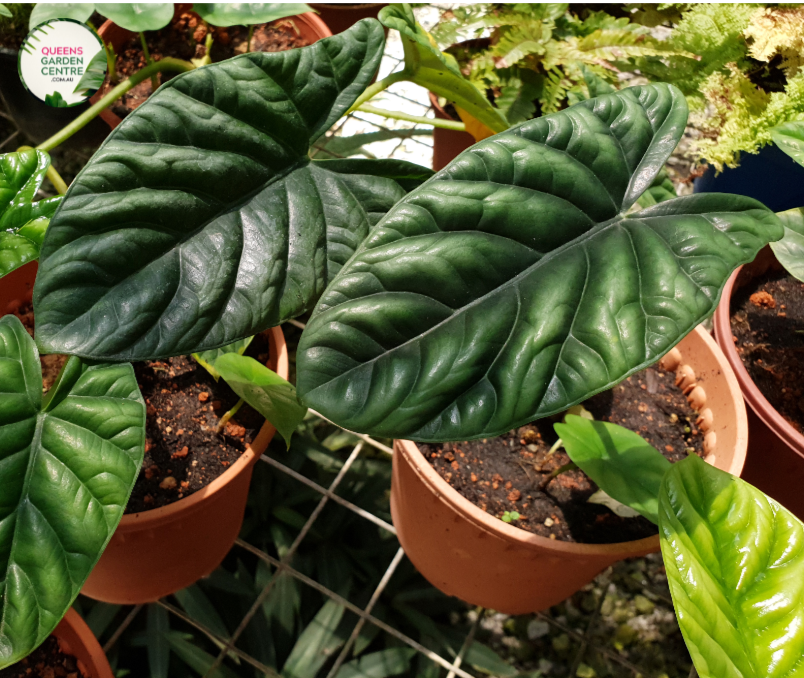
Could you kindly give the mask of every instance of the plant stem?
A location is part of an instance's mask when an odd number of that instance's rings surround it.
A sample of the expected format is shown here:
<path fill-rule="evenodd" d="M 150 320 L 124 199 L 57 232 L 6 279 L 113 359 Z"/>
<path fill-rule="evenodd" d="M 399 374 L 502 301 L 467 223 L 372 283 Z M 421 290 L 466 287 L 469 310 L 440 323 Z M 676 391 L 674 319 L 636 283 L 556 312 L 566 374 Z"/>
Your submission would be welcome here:
<path fill-rule="evenodd" d="M 563 474 L 565 472 L 578 468 L 574 462 L 569 462 L 561 466 L 556 469 L 548 476 L 540 482 L 538 490 L 543 491 L 552 480 L 559 475 Z"/>
<path fill-rule="evenodd" d="M 141 31 L 139 35 L 141 42 L 143 52 L 147 65 L 150 65 L 154 63 L 150 56 L 145 37 L 143 32 Z M 152 90 L 155 92 L 159 85 L 156 77 L 156 73 L 151 75 Z"/>
<path fill-rule="evenodd" d="M 231 409 L 222 416 L 216 429 L 216 433 L 219 434 L 223 431 L 226 425 L 229 421 L 237 412 L 244 403 L 244 400 L 241 398 Z"/>
<path fill-rule="evenodd" d="M 56 190 L 60 195 L 64 195 L 67 191 L 68 187 L 56 169 L 55 169 L 51 163 L 48 168 L 46 175 Z M 35 150 L 29 146 L 21 146 L 17 148 L 17 152 L 29 150 Z"/>
<path fill-rule="evenodd" d="M 466 131 L 464 123 L 450 120 L 411 115 L 397 111 L 391 111 L 368 105 L 362 105 L 357 110 L 362 112 L 379 115 L 387 118 L 407 121 L 415 123 L 428 125 L 439 128 L 457 131 Z"/>
<path fill-rule="evenodd" d="M 106 108 L 136 85 L 148 78 L 154 73 L 164 71 L 183 72 L 191 70 L 195 67 L 189 62 L 169 57 L 150 64 L 117 85 L 96 103 L 57 133 L 36 147 L 38 150 L 50 151 L 68 139 L 87 124 Z"/>
<path fill-rule="evenodd" d="M 251 47 L 254 28 L 253 24 L 249 26 L 249 30 L 247 46 L 247 52 L 251 52 Z"/>
<path fill-rule="evenodd" d="M 409 78 L 408 71 L 404 70 L 389 75 L 366 88 L 351 107 L 347 114 L 356 110 L 372 98 L 386 89 L 393 84 Z"/>

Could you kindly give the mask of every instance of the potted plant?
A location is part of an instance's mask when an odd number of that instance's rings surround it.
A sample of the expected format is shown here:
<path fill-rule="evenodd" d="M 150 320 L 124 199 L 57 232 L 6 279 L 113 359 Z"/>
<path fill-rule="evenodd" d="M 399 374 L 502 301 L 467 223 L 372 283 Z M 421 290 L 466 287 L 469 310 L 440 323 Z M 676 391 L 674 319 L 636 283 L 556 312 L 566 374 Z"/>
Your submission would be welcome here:
<path fill-rule="evenodd" d="M 725 287 L 722 300 L 714 316 L 714 334 L 736 375 L 749 408 L 750 452 L 746 469 L 746 479 L 800 516 L 804 515 L 804 505 L 797 487 L 804 478 L 804 444 L 797 401 L 794 396 L 797 386 L 795 378 L 799 342 L 798 305 L 789 296 L 797 294 L 802 276 L 802 209 L 792 209 L 778 214 L 785 226 L 785 236 L 762 253 L 756 261 L 735 271 Z M 790 122 L 776 128 L 771 132 L 780 153 L 785 153 L 797 164 L 804 162 L 801 152 L 802 122 Z"/>

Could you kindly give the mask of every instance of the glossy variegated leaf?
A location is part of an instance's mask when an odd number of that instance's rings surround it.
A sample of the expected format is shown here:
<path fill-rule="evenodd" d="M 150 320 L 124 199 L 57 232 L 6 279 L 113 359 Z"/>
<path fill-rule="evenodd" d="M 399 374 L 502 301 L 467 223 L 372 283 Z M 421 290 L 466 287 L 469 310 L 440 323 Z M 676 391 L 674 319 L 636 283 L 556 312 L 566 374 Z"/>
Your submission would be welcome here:
<path fill-rule="evenodd" d="M 31 261 L 37 259 L 48 223 L 61 201 L 61 196 L 34 202 L 35 196 L 41 185 L 50 164 L 49 156 L 42 151 L 28 150 L 0 155 L 0 277 Z"/>
<path fill-rule="evenodd" d="M 382 53 L 384 34 L 376 21 L 366 19 L 344 33 L 303 48 L 276 53 L 247 54 L 174 77 L 119 125 L 74 181 L 48 230 L 35 290 L 38 341 L 42 351 L 73 354 L 107 360 L 138 360 L 213 349 L 255 334 L 309 310 L 378 219 L 406 193 L 402 186 L 419 183 L 432 173 L 409 163 L 366 159 L 310 161 L 307 153 L 312 143 L 340 118 L 372 79 Z"/>
<path fill-rule="evenodd" d="M 207 22 L 215 26 L 252 25 L 264 23 L 311 11 L 310 7 L 303 3 L 194 3 L 193 10 Z"/>
<path fill-rule="evenodd" d="M 253 336 L 240 340 L 219 348 L 192 354 L 194 359 L 206 369 L 213 377 L 217 382 L 221 376 L 214 366 L 216 360 L 227 353 L 235 353 L 242 356 L 245 351 L 253 340 Z"/>
<path fill-rule="evenodd" d="M 771 247 L 777 259 L 791 275 L 804 282 L 804 208 L 797 208 L 776 214 L 784 225 L 784 236 L 781 240 L 771 243 Z"/>
<path fill-rule="evenodd" d="M 751 485 L 709 465 L 693 455 L 674 465 L 666 475 L 660 492 L 659 521 L 662 554 L 680 627 L 700 678 L 792 678 L 804 675 L 804 525 L 791 513 Z"/>
<path fill-rule="evenodd" d="M 41 367 L 36 346 L 17 317 L 9 315 L 0 319 L 0 521 L 0 669 L 26 656 L 47 638 L 72 603 L 118 525 L 142 463 L 145 436 L 145 406 L 130 364 L 87 366 L 77 358 L 69 359 L 50 392 L 43 399 Z"/>
<path fill-rule="evenodd" d="M 778 218 L 758 202 L 741 196 L 702 194 L 667 201 L 637 213 L 625 214 L 652 182 L 681 136 L 687 120 L 686 100 L 676 88 L 662 84 L 624 89 L 526 123 L 476 144 L 400 202 L 384 218 L 328 288 L 307 325 L 298 349 L 297 389 L 303 402 L 346 429 L 386 436 L 438 441 L 461 440 L 500 434 L 537 418 L 560 412 L 654 362 L 714 309 L 730 272 L 783 232 Z"/>
<path fill-rule="evenodd" d="M 403 45 L 405 60 L 405 69 L 411 81 L 422 86 L 439 96 L 444 97 L 466 111 L 472 117 L 496 133 L 507 129 L 509 125 L 504 115 L 490 104 L 484 93 L 463 76 L 453 56 L 440 52 L 432 37 L 418 24 L 409 5 L 402 3 L 392 3 L 383 8 L 378 15 L 384 25 L 399 32 Z"/>

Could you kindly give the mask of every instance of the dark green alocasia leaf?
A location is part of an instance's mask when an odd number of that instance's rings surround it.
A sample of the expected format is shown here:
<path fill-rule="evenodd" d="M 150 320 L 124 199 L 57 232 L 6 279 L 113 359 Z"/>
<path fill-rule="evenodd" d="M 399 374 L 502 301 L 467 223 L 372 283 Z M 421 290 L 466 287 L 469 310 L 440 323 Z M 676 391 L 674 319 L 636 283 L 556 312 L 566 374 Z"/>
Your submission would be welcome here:
<path fill-rule="evenodd" d="M 752 259 L 760 248 L 783 233 L 778 218 L 757 201 L 738 196 L 706 193 L 667 201 L 633 214 L 625 214 L 659 172 L 684 130 L 688 111 L 683 95 L 670 85 L 658 84 L 626 89 L 520 125 L 476 144 L 392 208 L 330 285 L 308 323 L 297 352 L 297 387 L 301 401 L 346 429 L 390 437 L 435 441 L 463 440 L 501 434 L 534 419 L 563 411 L 657 360 L 715 308 L 725 281 L 736 266 Z"/>
<path fill-rule="evenodd" d="M 211 25 L 225 27 L 236 25 L 253 25 L 265 23 L 311 11 L 310 7 L 303 3 L 195 3 L 193 9 L 203 19 Z"/>
<path fill-rule="evenodd" d="M 174 3 L 101 3 L 95 5 L 96 11 L 119 26 L 129 31 L 138 32 L 158 30 L 168 25 L 174 15 Z"/>
<path fill-rule="evenodd" d="M 800 165 L 804 165 L 804 121 L 792 121 L 775 127 L 771 129 L 771 135 L 773 140 L 779 148 L 787 154 Z"/>
<path fill-rule="evenodd" d="M 797 208 L 776 214 L 784 225 L 784 236 L 781 240 L 771 243 L 771 247 L 778 260 L 790 274 L 799 280 L 804 281 L 804 208 Z"/>
<path fill-rule="evenodd" d="M 419 183 L 432 172 L 408 163 L 364 159 L 310 161 L 309 146 L 341 117 L 374 76 L 385 43 L 382 28 L 375 20 L 363 20 L 347 31 L 304 48 L 277 53 L 247 54 L 174 77 L 117 127 L 72 184 L 46 235 L 35 291 L 37 338 L 43 351 L 67 353 L 107 360 L 139 360 L 214 349 L 252 335 L 311 309 L 326 286 L 383 214 L 405 194 L 402 184 Z"/>
<path fill-rule="evenodd" d="M 41 24 L 56 19 L 72 19 L 84 23 L 89 19 L 94 10 L 94 4 L 90 3 L 37 3 L 32 9 L 29 20 L 29 31 Z"/>
<path fill-rule="evenodd" d="M 75 93 L 82 92 L 88 94 L 97 90 L 102 86 L 106 76 L 107 68 L 107 54 L 105 49 L 102 49 L 92 57 L 74 91 Z"/>
<path fill-rule="evenodd" d="M 405 69 L 411 81 L 450 101 L 495 132 L 500 132 L 507 129 L 509 125 L 504 115 L 490 104 L 484 93 L 463 76 L 454 57 L 439 50 L 434 40 L 416 21 L 409 4 L 396 3 L 385 6 L 377 16 L 384 25 L 399 32 L 403 45 L 405 61 Z"/>
<path fill-rule="evenodd" d="M 661 170 L 652 183 L 640 197 L 637 201 L 637 205 L 642 208 L 646 208 L 659 203 L 678 197 L 675 187 L 672 181 L 665 170 Z"/>
<path fill-rule="evenodd" d="M 789 511 L 749 484 L 709 465 L 693 455 L 673 465 L 662 483 L 659 506 L 659 523 L 662 554 L 680 627 L 700 678 L 791 678 L 802 675 L 802 657 L 804 653 L 804 525 Z"/>
<path fill-rule="evenodd" d="M 34 202 L 34 198 L 40 187 L 50 164 L 50 157 L 42 151 L 28 150 L 0 155 L 0 278 L 23 265 L 38 258 L 40 249 L 50 218 L 55 212 L 61 201 L 61 196 Z"/>
<path fill-rule="evenodd" d="M 245 351 L 248 347 L 253 339 L 253 337 L 249 337 L 219 348 L 192 354 L 194 359 L 206 369 L 213 377 L 218 382 L 220 375 L 214 365 L 216 360 L 227 353 L 235 353 L 242 356 Z"/>
<path fill-rule="evenodd" d="M 266 418 L 273 425 L 286 441 L 289 447 L 291 435 L 304 418 L 307 408 L 299 403 L 294 386 L 271 370 L 254 359 L 231 351 L 216 359 L 214 365 L 215 369 L 237 395 Z"/>
<path fill-rule="evenodd" d="M 15 315 L 0 318 L 0 497 L 0 668 L 20 660 L 47 638 L 74 600 L 120 520 L 142 462 L 145 436 L 145 407 L 130 364 L 88 366 L 71 357 L 50 392 L 43 400 L 41 368 L 35 344 Z"/>
<path fill-rule="evenodd" d="M 607 494 L 621 503 L 637 511 L 647 519 L 658 525 L 658 498 L 662 480 L 671 465 L 663 455 L 636 433 L 615 424 L 599 421 L 592 421 L 580 416 L 568 414 L 565 418 L 565 423 L 553 425 L 571 460 L 593 480 Z"/>

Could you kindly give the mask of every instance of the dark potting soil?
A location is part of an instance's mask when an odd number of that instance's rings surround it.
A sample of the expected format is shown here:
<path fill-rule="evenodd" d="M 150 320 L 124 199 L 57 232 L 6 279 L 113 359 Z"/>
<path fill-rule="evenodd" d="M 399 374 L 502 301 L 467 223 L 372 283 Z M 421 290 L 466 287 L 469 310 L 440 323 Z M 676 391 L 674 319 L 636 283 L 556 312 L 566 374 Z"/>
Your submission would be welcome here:
<path fill-rule="evenodd" d="M 578 469 L 561 473 L 540 489 L 540 485 L 553 471 L 571 461 L 563 448 L 548 456 L 548 451 L 558 438 L 552 426 L 558 419 L 549 418 L 536 421 L 496 438 L 440 444 L 419 444 L 419 448 L 440 475 L 456 490 L 474 504 L 499 519 L 507 512 L 517 512 L 520 516 L 512 525 L 549 538 L 580 543 L 614 543 L 639 539 L 657 534 L 657 527 L 643 517 L 622 518 L 604 506 L 586 501 L 600 488 Z M 695 426 L 697 415 L 674 383 L 674 374 L 656 366 L 639 372 L 608 391 L 598 394 L 583 404 L 597 420 L 613 422 L 638 433 L 673 462 L 683 459 L 690 453 L 703 454 L 703 436 Z"/>
<path fill-rule="evenodd" d="M 731 302 L 731 328 L 737 351 L 755 384 L 770 403 L 797 431 L 804 432 L 804 350 L 804 284 L 783 271 L 768 271 L 734 292 Z"/>
<path fill-rule="evenodd" d="M 192 12 L 183 12 L 162 30 L 146 32 L 146 43 L 152 60 L 170 57 L 186 60 L 205 57 L 206 53 L 205 41 L 208 33 L 212 33 L 213 41 L 210 57 L 214 63 L 247 52 L 249 28 L 244 26 L 218 27 L 208 25 Z M 278 52 L 310 44 L 299 33 L 292 20 L 287 19 L 255 26 L 252 38 L 251 51 Z M 116 61 L 116 71 L 120 80 L 130 76 L 143 68 L 146 64 L 140 38 L 136 36 L 127 42 L 120 51 Z M 151 79 L 147 79 L 130 90 L 109 108 L 122 119 L 147 100 L 153 91 Z M 160 85 L 178 73 L 160 73 L 155 77 Z M 108 79 L 103 88 L 104 93 L 111 88 Z"/>
<path fill-rule="evenodd" d="M 43 392 L 48 391 L 55 381 L 58 375 L 69 356 L 57 354 L 40 355 L 40 361 L 42 369 L 43 385 Z M 9 306 L 8 312 L 17 316 L 21 321 L 31 337 L 34 337 L 34 316 L 32 302 L 29 300 L 14 302 Z"/>
<path fill-rule="evenodd" d="M 244 403 L 220 435 L 216 431 L 220 418 L 234 406 L 239 398 L 221 378 L 218 382 L 190 356 L 181 356 L 163 360 L 134 363 L 135 374 L 147 407 L 145 454 L 143 464 L 125 511 L 129 514 L 165 506 L 190 495 L 206 486 L 222 474 L 237 460 L 257 434 L 264 421 L 263 416 Z M 263 333 L 254 338 L 245 354 L 265 364 L 269 357 L 269 333 Z"/>
<path fill-rule="evenodd" d="M 77 665 L 77 661 L 75 657 L 62 651 L 58 639 L 54 636 L 50 636 L 35 650 L 27 657 L 12 665 L 0 670 L 0 678 L 80 678 L 82 674 Z"/>

